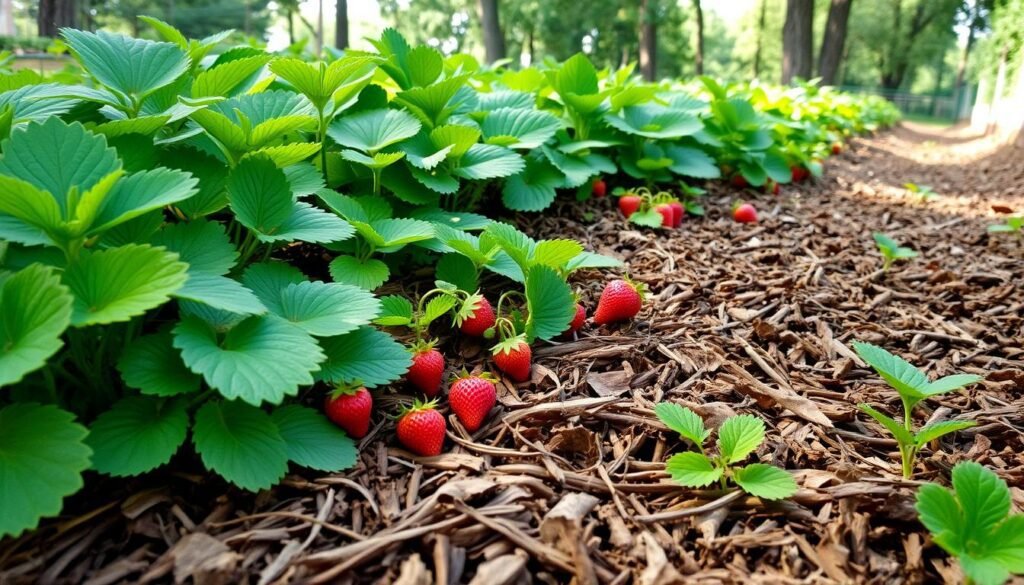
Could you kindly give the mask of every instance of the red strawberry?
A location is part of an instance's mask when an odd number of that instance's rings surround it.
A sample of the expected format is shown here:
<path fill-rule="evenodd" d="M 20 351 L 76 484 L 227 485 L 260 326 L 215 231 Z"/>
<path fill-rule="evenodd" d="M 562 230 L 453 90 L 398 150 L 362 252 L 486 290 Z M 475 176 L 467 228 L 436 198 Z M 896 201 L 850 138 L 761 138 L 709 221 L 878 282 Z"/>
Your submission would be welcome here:
<path fill-rule="evenodd" d="M 598 179 L 593 183 L 592 190 L 593 195 L 598 198 L 602 198 L 605 197 L 607 190 L 607 186 L 604 180 Z"/>
<path fill-rule="evenodd" d="M 780 191 L 780 185 L 778 182 L 772 181 L 771 183 L 771 187 L 770 192 L 774 195 L 779 195 Z"/>
<path fill-rule="evenodd" d="M 496 319 L 493 307 L 486 298 L 478 292 L 467 297 L 455 318 L 456 323 L 464 334 L 477 337 L 483 337 L 486 331 L 495 325 Z"/>
<path fill-rule="evenodd" d="M 504 340 L 495 345 L 492 350 L 494 362 L 498 369 L 509 376 L 513 380 L 517 382 L 524 382 L 530 379 L 532 352 L 523 335 L 518 335 L 509 339 Z"/>
<path fill-rule="evenodd" d="M 444 356 L 434 347 L 434 342 L 416 344 L 410 351 L 413 353 L 412 364 L 406 375 L 407 380 L 416 388 L 421 391 L 428 397 L 435 397 L 440 390 L 445 364 Z"/>
<path fill-rule="evenodd" d="M 633 194 L 628 194 L 619 198 L 618 204 L 620 210 L 626 218 L 629 218 L 632 214 L 638 210 L 642 202 L 642 198 L 640 196 Z"/>
<path fill-rule="evenodd" d="M 598 324 L 607 324 L 631 319 L 638 313 L 641 307 L 643 298 L 643 286 L 626 280 L 616 280 L 607 284 L 601 294 L 594 317 L 594 322 Z"/>
<path fill-rule="evenodd" d="M 676 228 L 680 227 L 684 217 L 685 217 L 685 211 L 684 207 L 681 202 L 677 201 L 670 201 L 669 204 L 673 211 L 674 216 L 673 221 L 673 225 L 672 227 Z"/>
<path fill-rule="evenodd" d="M 578 303 L 576 305 L 576 312 L 573 318 L 565 332 L 561 335 L 569 336 L 582 328 L 586 320 L 586 309 L 582 304 Z"/>
<path fill-rule="evenodd" d="M 809 172 L 804 168 L 800 166 L 792 166 L 791 169 L 791 180 L 794 182 L 800 182 L 807 178 Z"/>
<path fill-rule="evenodd" d="M 737 203 L 733 209 L 733 219 L 738 222 L 743 223 L 753 223 L 757 222 L 757 212 L 753 205 L 746 203 L 741 204 Z"/>
<path fill-rule="evenodd" d="M 662 217 L 662 227 L 670 228 L 674 227 L 675 213 L 670 205 L 666 203 L 659 203 L 654 208 Z"/>
<path fill-rule="evenodd" d="M 831 151 L 833 155 L 839 155 L 842 151 L 842 147 L 840 143 L 834 143 L 831 147 Z"/>
<path fill-rule="evenodd" d="M 403 410 L 397 423 L 397 435 L 401 444 L 414 453 L 421 456 L 436 456 L 441 453 L 446 431 L 446 423 L 444 418 L 435 408 L 437 402 L 431 401 L 424 403 L 417 400 L 411 408 Z"/>
<path fill-rule="evenodd" d="M 496 388 L 487 375 L 479 376 L 471 376 L 465 375 L 452 382 L 449 393 L 449 402 L 452 410 L 468 431 L 473 432 L 479 429 L 496 402 Z"/>
<path fill-rule="evenodd" d="M 358 439 L 366 436 L 369 430 L 373 401 L 372 397 L 365 387 L 359 386 L 340 386 L 325 398 L 325 413 L 328 418 L 352 437 Z"/>
<path fill-rule="evenodd" d="M 749 186 L 748 182 L 743 175 L 737 174 L 732 177 L 731 182 L 734 187 L 741 188 L 745 188 Z"/>

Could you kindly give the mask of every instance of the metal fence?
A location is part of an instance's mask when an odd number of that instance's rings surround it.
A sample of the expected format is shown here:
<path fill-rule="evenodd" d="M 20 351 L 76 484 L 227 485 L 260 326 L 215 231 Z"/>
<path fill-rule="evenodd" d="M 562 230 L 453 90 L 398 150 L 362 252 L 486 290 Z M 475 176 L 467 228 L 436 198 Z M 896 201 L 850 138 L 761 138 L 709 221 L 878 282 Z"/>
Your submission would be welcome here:
<path fill-rule="evenodd" d="M 840 86 L 841 90 L 852 93 L 879 95 L 891 101 L 906 115 L 924 116 L 953 121 L 965 120 L 971 116 L 971 108 L 974 103 L 977 90 L 976 86 L 968 85 L 960 96 L 953 94 L 917 94 L 884 88 L 855 86 Z"/>

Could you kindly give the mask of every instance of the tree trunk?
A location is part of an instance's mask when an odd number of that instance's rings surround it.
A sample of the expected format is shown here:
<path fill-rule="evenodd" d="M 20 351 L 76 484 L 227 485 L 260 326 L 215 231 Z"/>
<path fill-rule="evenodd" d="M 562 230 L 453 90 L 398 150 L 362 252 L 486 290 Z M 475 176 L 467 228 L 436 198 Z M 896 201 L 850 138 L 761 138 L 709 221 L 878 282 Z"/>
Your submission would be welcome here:
<path fill-rule="evenodd" d="M 787 0 L 786 18 L 783 29 L 783 45 L 782 84 L 790 84 L 794 78 L 807 79 L 811 77 L 812 71 L 813 49 L 813 0 Z"/>
<path fill-rule="evenodd" d="M 492 63 L 506 57 L 505 41 L 499 19 L 499 9 L 498 0 L 478 0 L 478 11 L 482 30 L 485 49 L 485 56 L 487 63 Z"/>
<path fill-rule="evenodd" d="M 39 36 L 52 37 L 58 37 L 60 27 L 77 27 L 77 8 L 75 0 L 40 0 L 37 20 Z"/>
<path fill-rule="evenodd" d="M 641 0 L 640 15 L 639 58 L 639 64 L 642 76 L 647 81 L 654 81 L 656 77 L 656 50 L 657 46 L 655 13 L 657 0 Z"/>
<path fill-rule="evenodd" d="M 335 47 L 340 50 L 348 48 L 349 44 L 349 24 L 347 10 L 347 0 L 336 0 L 336 13 L 335 17 L 336 30 Z"/>
<path fill-rule="evenodd" d="M 13 0 L 0 0 L 0 35 L 11 37 L 16 36 L 16 29 L 14 19 L 14 13 Z"/>
<path fill-rule="evenodd" d="M 696 75 L 703 75 L 704 71 L 704 29 L 703 14 L 701 6 L 701 0 L 693 0 L 693 4 L 695 12 L 696 22 L 696 32 L 697 38 L 695 60 L 695 69 Z"/>
<path fill-rule="evenodd" d="M 287 26 L 289 41 L 290 46 L 296 42 L 295 36 L 293 12 L 290 8 L 286 10 Z"/>
<path fill-rule="evenodd" d="M 822 44 L 818 69 L 818 74 L 822 79 L 822 85 L 835 85 L 844 50 L 845 40 L 852 0 L 831 0 L 825 33 Z"/>
<path fill-rule="evenodd" d="M 954 85 L 954 118 L 959 119 L 961 110 L 963 109 L 963 100 L 965 85 L 965 76 L 971 50 L 974 44 L 977 19 L 973 12 L 970 17 L 968 35 L 965 46 L 958 64 L 956 79 Z"/>
<path fill-rule="evenodd" d="M 756 41 L 756 47 L 753 66 L 755 78 L 759 77 L 760 72 L 762 48 L 766 18 L 766 10 L 767 0 L 761 0 L 760 5 L 760 13 Z"/>

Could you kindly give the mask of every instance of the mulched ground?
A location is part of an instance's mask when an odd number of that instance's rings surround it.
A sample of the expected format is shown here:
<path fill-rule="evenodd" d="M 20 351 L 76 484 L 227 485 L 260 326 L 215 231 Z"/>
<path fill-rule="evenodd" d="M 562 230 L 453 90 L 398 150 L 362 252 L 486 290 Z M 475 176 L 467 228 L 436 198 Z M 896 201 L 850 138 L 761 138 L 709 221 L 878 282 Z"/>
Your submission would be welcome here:
<path fill-rule="evenodd" d="M 978 460 L 1010 483 L 1017 511 L 1024 510 L 1024 244 L 1019 238 L 988 236 L 985 226 L 998 220 L 992 205 L 1024 211 L 1024 152 L 995 148 L 968 133 L 907 126 L 874 138 L 854 141 L 817 183 L 785 187 L 781 196 L 747 193 L 762 213 L 759 225 L 742 227 L 724 216 L 737 191 L 714 185 L 706 218 L 688 220 L 678 233 L 660 234 L 627 228 L 609 201 L 565 207 L 520 223 L 537 237 L 572 237 L 627 261 L 630 275 L 650 287 L 650 298 L 636 323 L 620 328 L 585 330 L 578 340 L 537 348 L 534 381 L 500 388 L 500 412 L 472 437 L 454 422 L 445 456 L 420 460 L 395 447 L 392 421 L 382 419 L 366 440 L 357 469 L 325 477 L 293 475 L 279 488 L 254 495 L 231 490 L 186 456 L 175 460 L 174 469 L 129 482 L 91 481 L 83 493 L 67 502 L 65 517 L 20 540 L 0 542 L 0 582 L 113 583 L 120 582 L 498 584 L 525 583 L 957 583 L 960 573 L 916 523 L 913 490 L 922 481 L 945 481 L 957 461 Z M 652 407 L 665 399 L 691 406 L 714 427 L 734 412 L 764 418 L 770 433 L 756 457 L 792 470 L 802 488 L 790 501 L 768 504 L 740 494 L 681 489 L 662 472 L 664 459 L 685 447 L 653 417 Z M 898 413 L 899 401 L 849 349 L 854 338 L 880 344 L 928 370 L 931 377 L 963 372 L 981 374 L 985 382 L 925 404 L 916 421 L 951 418 L 974 420 L 979 426 L 943 439 L 940 450 L 922 452 L 913 482 L 901 480 L 896 444 L 854 406 L 862 401 Z M 870 233 L 879 230 L 920 251 L 921 257 L 884 272 Z M 596 272 L 577 278 L 585 300 L 595 302 L 604 280 Z M 901 186 L 907 182 L 932 185 L 940 198 L 920 204 Z M 481 363 L 481 348 L 462 343 L 456 365 Z M 384 410 L 405 396 L 393 394 L 378 399 Z M 594 211 L 596 222 L 575 221 L 586 211 Z"/>

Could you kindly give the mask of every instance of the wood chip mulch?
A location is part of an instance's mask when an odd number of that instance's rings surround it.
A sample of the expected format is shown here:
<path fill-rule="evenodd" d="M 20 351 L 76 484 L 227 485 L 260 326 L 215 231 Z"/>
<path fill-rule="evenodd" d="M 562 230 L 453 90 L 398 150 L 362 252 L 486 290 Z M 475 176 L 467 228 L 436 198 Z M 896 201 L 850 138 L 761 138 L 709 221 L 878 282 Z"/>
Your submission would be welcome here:
<path fill-rule="evenodd" d="M 168 470 L 120 483 L 89 476 L 85 491 L 66 502 L 64 515 L 29 536 L 0 542 L 0 583 L 356 583 L 437 584 L 600 583 L 656 585 L 691 583 L 961 583 L 959 569 L 928 537 L 913 511 L 914 489 L 924 481 L 946 482 L 956 462 L 973 459 L 993 469 L 1010 484 L 1017 512 L 1024 510 L 1024 241 L 984 230 L 1007 209 L 1024 212 L 1024 152 L 998 148 L 964 129 L 944 131 L 908 125 L 872 138 L 855 140 L 816 183 L 785 187 L 779 197 L 714 185 L 704 202 L 709 213 L 671 234 L 632 229 L 624 223 L 610 200 L 563 205 L 553 213 L 520 220 L 521 228 L 536 237 L 571 237 L 627 263 L 629 275 L 650 288 L 642 314 L 630 326 L 585 329 L 577 340 L 537 347 L 533 381 L 499 388 L 499 409 L 485 427 L 471 436 L 451 417 L 447 454 L 419 459 L 395 446 L 392 421 L 379 416 L 354 470 L 327 476 L 298 472 L 275 489 L 256 494 L 241 493 L 205 472 L 194 455 L 180 454 Z M 653 406 L 664 399 L 692 407 L 714 428 L 727 416 L 745 412 L 765 419 L 769 436 L 756 458 L 792 470 L 801 489 L 788 501 L 767 503 L 737 492 L 693 491 L 671 483 L 663 460 L 686 446 L 653 417 Z M 931 377 L 963 372 L 985 376 L 980 385 L 924 403 L 916 422 L 951 418 L 976 421 L 978 426 L 943 438 L 938 450 L 924 449 L 912 481 L 902 480 L 895 442 L 855 407 L 863 401 L 892 414 L 899 412 L 899 400 L 850 349 L 854 339 L 877 343 L 926 369 Z M 882 272 L 871 233 L 878 230 L 919 251 L 920 257 Z M 755 202 L 762 219 L 754 226 L 734 224 L 725 212 L 738 196 Z M 574 278 L 590 307 L 611 274 L 593 273 Z M 455 367 L 483 362 L 481 347 L 461 341 L 450 348 Z M 930 185 L 941 197 L 922 204 L 902 187 L 907 182 Z M 400 390 L 377 399 L 383 412 L 407 397 Z"/>

